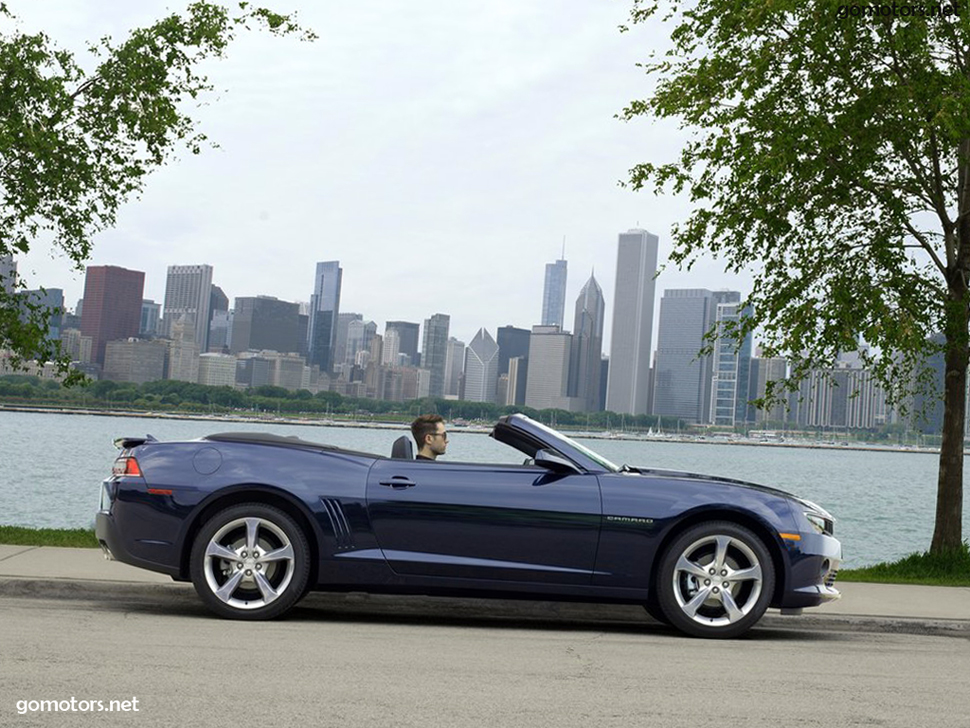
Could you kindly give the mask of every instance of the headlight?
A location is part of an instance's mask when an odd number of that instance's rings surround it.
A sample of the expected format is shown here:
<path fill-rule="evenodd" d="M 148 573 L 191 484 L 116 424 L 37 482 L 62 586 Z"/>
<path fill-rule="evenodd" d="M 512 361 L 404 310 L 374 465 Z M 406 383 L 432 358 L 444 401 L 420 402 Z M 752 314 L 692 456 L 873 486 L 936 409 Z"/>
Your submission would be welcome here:
<path fill-rule="evenodd" d="M 810 512 L 805 512 L 804 514 L 808 522 L 817 533 L 822 534 L 826 534 L 826 519 L 822 516 L 818 514 Z"/>

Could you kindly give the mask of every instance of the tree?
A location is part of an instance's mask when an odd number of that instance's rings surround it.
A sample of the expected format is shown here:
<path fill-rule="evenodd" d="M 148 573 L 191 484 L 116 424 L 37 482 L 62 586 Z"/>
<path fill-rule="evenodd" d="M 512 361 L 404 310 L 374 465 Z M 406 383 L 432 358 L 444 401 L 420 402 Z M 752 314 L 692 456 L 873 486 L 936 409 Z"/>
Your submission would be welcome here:
<path fill-rule="evenodd" d="M 276 35 L 295 34 L 306 40 L 314 38 L 290 17 L 241 2 L 233 15 L 225 6 L 196 1 L 181 15 L 173 14 L 146 28 L 135 29 L 120 45 L 105 37 L 90 46 L 93 68 L 88 69 L 68 51 L 56 47 L 46 33 L 26 34 L 11 28 L 15 17 L 0 1 L 0 257 L 26 252 L 39 241 L 65 253 L 79 270 L 89 258 L 95 234 L 112 226 L 121 205 L 142 191 L 147 174 L 171 160 L 178 146 L 198 154 L 207 141 L 185 108 L 212 88 L 206 76 L 197 73 L 198 64 L 211 57 L 222 57 L 237 32 L 257 25 Z M 68 373 L 69 361 L 48 337 L 48 310 L 40 306 L 26 307 L 15 289 L 27 286 L 19 279 L 0 281 L 0 349 L 11 349 L 16 364 L 32 359 L 57 361 L 62 373 Z M 68 381 L 74 384 L 82 378 L 74 374 Z"/>
<path fill-rule="evenodd" d="M 687 194 L 693 207 L 687 219 L 673 229 L 673 262 L 688 267 L 703 254 L 715 254 L 732 271 L 753 271 L 752 315 L 728 333 L 737 338 L 761 326 L 768 356 L 786 356 L 793 363 L 788 378 L 769 391 L 768 401 L 791 389 L 813 368 L 830 368 L 839 352 L 858 350 L 861 337 L 874 348 L 863 356 L 896 406 L 904 411 L 910 396 L 933 386 L 926 362 L 936 352 L 945 357 L 944 410 L 935 528 L 930 549 L 935 554 L 962 546 L 963 460 L 970 291 L 970 13 L 962 3 L 959 15 L 950 6 L 844 5 L 828 0 L 695 0 L 688 3 L 633 0 L 633 25 L 661 20 L 674 24 L 669 51 L 651 56 L 643 68 L 657 80 L 650 98 L 632 102 L 620 116 L 628 121 L 642 115 L 677 119 L 693 133 L 675 161 L 644 162 L 630 169 L 629 185 Z"/>

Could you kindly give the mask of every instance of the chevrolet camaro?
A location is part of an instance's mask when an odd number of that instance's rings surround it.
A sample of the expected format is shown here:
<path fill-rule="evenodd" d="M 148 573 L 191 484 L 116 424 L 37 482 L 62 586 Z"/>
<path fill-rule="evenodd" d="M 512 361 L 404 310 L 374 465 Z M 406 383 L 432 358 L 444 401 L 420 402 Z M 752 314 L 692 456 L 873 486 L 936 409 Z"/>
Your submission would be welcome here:
<path fill-rule="evenodd" d="M 239 619 L 271 619 L 284 614 L 311 590 L 539 599 L 642 604 L 652 617 L 692 636 L 730 638 L 746 633 L 770 607 L 790 614 L 839 598 L 834 585 L 842 548 L 833 535 L 833 517 L 819 506 L 778 489 L 717 477 L 615 464 L 577 442 L 519 413 L 501 418 L 490 433 L 494 439 L 520 452 L 523 464 L 470 463 L 415 460 L 407 437 L 398 438 L 389 456 L 352 451 L 292 437 L 255 433 L 218 433 L 192 441 L 162 442 L 149 436 L 120 438 L 121 452 L 102 488 L 95 533 L 108 557 L 192 583 L 206 606 L 218 616 Z"/>

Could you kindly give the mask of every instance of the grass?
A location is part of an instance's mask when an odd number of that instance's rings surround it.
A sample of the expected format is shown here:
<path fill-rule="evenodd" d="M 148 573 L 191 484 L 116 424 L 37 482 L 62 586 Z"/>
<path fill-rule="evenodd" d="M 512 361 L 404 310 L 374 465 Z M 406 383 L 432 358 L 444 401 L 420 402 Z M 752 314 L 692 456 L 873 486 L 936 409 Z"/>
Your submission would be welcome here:
<path fill-rule="evenodd" d="M 15 545 L 97 548 L 99 545 L 95 536 L 93 529 L 37 529 L 18 526 L 0 525 L 0 544 Z"/>
<path fill-rule="evenodd" d="M 858 569 L 847 569 L 839 572 L 838 581 L 925 585 L 970 587 L 970 542 L 964 541 L 962 548 L 948 554 L 934 555 L 927 552 L 912 554 L 892 563 L 882 563 Z"/>

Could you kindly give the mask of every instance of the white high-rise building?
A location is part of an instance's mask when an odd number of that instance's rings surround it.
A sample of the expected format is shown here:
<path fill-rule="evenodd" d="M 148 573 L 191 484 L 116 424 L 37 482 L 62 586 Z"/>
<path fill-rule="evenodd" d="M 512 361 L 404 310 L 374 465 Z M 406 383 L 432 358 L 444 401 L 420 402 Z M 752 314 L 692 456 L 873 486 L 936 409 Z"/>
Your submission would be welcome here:
<path fill-rule="evenodd" d="M 619 234 L 618 248 L 606 409 L 615 412 L 635 415 L 648 413 L 653 319 L 658 250 L 658 237 L 640 228 Z"/>
<path fill-rule="evenodd" d="M 488 331 L 481 327 L 465 350 L 464 385 L 464 399 L 468 401 L 487 402 L 495 402 L 499 362 L 499 347 Z"/>
<path fill-rule="evenodd" d="M 463 371 L 465 356 L 465 343 L 454 337 L 449 337 L 446 356 L 444 388 L 443 393 L 445 397 L 456 398 L 461 394 L 460 386 L 462 382 Z"/>
<path fill-rule="evenodd" d="M 563 333 L 558 326 L 533 326 L 530 342 L 525 400 L 525 405 L 535 409 L 544 409 L 555 408 L 569 410 L 574 409 L 575 403 L 568 395 L 569 371 L 572 343 L 572 336 L 568 333 Z"/>
<path fill-rule="evenodd" d="M 195 341 L 201 353 L 207 351 L 212 287 L 213 267 L 209 265 L 168 266 L 162 325 L 162 335 L 172 337 L 172 325 L 183 316 L 193 325 L 195 333 Z"/>
<path fill-rule="evenodd" d="M 396 329 L 385 330 L 383 342 L 382 357 L 381 365 L 385 366 L 399 366 L 400 342 L 400 336 Z"/>

